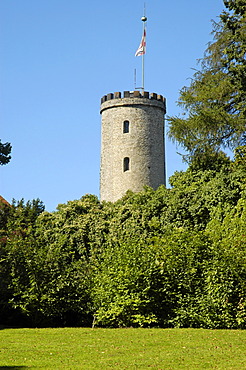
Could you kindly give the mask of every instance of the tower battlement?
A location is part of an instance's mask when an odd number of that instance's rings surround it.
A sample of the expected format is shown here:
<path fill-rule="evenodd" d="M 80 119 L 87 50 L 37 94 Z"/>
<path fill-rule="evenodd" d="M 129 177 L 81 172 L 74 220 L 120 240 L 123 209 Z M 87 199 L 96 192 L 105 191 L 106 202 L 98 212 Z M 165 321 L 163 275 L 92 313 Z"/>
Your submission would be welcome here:
<path fill-rule="evenodd" d="M 110 93 L 105 95 L 101 98 L 101 106 L 100 113 L 107 109 L 111 108 L 127 106 L 130 107 L 141 105 L 142 106 L 154 106 L 158 108 L 162 109 L 164 114 L 166 113 L 166 99 L 161 95 L 154 93 L 150 93 L 146 91 L 142 92 L 138 91 L 124 91 L 123 93 L 119 92 Z"/>
<path fill-rule="evenodd" d="M 110 93 L 106 95 L 104 95 L 101 99 L 101 104 L 109 100 L 115 99 L 128 98 L 143 98 L 147 99 L 160 101 L 164 103 L 165 103 L 166 99 L 161 95 L 154 93 L 150 93 L 146 91 L 141 92 L 141 91 L 136 90 L 134 91 L 124 91 L 123 93 L 119 92 Z"/>

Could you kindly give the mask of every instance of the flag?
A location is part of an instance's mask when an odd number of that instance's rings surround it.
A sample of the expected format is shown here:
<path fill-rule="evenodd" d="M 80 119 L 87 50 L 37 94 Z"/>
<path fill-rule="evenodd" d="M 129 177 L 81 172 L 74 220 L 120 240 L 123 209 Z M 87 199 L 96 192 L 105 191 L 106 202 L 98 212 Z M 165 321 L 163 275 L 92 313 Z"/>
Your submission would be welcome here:
<path fill-rule="evenodd" d="M 143 36 L 142 37 L 139 47 L 136 52 L 135 55 L 136 56 L 140 56 L 145 54 L 146 52 L 146 29 L 144 28 Z"/>

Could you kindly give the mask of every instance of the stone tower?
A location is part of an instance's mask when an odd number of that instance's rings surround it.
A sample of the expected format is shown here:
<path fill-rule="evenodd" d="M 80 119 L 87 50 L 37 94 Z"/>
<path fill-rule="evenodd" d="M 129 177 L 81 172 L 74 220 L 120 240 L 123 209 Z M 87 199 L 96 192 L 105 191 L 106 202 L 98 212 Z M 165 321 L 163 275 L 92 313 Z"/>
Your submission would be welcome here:
<path fill-rule="evenodd" d="M 165 97 L 152 93 L 136 91 L 131 92 L 125 91 L 123 95 L 119 92 L 111 93 L 102 97 L 101 102 L 101 108 L 100 112 L 102 116 L 101 135 L 101 158 L 100 181 L 100 199 L 114 202 L 125 194 L 128 189 L 137 192 L 142 190 L 145 184 L 156 190 L 160 184 L 165 184 L 165 162 L 164 139 L 164 116 L 166 112 Z"/>

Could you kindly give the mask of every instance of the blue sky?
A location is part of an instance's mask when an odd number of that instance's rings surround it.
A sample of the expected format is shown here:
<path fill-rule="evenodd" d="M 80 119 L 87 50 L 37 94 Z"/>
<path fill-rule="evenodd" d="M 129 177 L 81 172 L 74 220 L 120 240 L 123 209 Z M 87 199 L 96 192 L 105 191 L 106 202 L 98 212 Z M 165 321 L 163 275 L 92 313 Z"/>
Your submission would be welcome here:
<path fill-rule="evenodd" d="M 101 97 L 110 92 L 134 89 L 134 69 L 137 68 L 138 84 L 141 84 L 141 57 L 133 56 L 140 43 L 142 30 L 143 0 L 114 1 L 50 0 L 0 0 L 0 137 L 3 142 L 11 142 L 13 147 L 11 163 L 0 168 L 0 195 L 11 202 L 12 198 L 30 200 L 38 197 L 43 201 L 48 211 L 54 211 L 58 204 L 79 198 L 87 193 L 99 195 L 100 147 L 100 117 L 99 110 Z M 167 113 L 171 116 L 181 113 L 176 104 L 181 88 L 189 83 L 197 64 L 197 59 L 202 57 L 207 43 L 211 41 L 212 19 L 216 20 L 224 8 L 222 0 L 146 0 L 147 30 L 147 52 L 145 60 L 145 91 L 156 92 L 165 96 L 167 100 Z M 166 140 L 167 178 L 177 171 L 187 168 L 178 154 L 181 150 L 176 144 Z"/>

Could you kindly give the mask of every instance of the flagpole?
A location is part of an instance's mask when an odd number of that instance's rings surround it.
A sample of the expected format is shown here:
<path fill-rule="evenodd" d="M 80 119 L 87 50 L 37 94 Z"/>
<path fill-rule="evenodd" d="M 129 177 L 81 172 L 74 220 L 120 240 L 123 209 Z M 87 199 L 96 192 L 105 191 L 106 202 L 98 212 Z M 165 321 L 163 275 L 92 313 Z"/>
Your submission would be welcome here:
<path fill-rule="evenodd" d="M 144 92 L 144 76 L 145 62 L 144 64 L 145 60 L 145 52 L 143 52 L 142 57 L 142 92 Z M 147 17 L 145 15 L 145 6 L 144 9 L 144 15 L 141 19 L 143 22 L 143 35 L 145 35 L 145 24 L 147 20 Z"/>
<path fill-rule="evenodd" d="M 137 89 L 143 90 L 141 91 L 144 92 L 144 80 L 145 76 L 144 72 L 145 68 L 145 59 L 144 55 L 146 51 L 146 24 L 147 18 L 145 15 L 145 3 L 144 6 L 144 15 L 141 19 L 143 23 L 143 29 L 141 41 L 139 46 L 135 54 L 135 56 L 142 56 L 142 86 Z"/>

